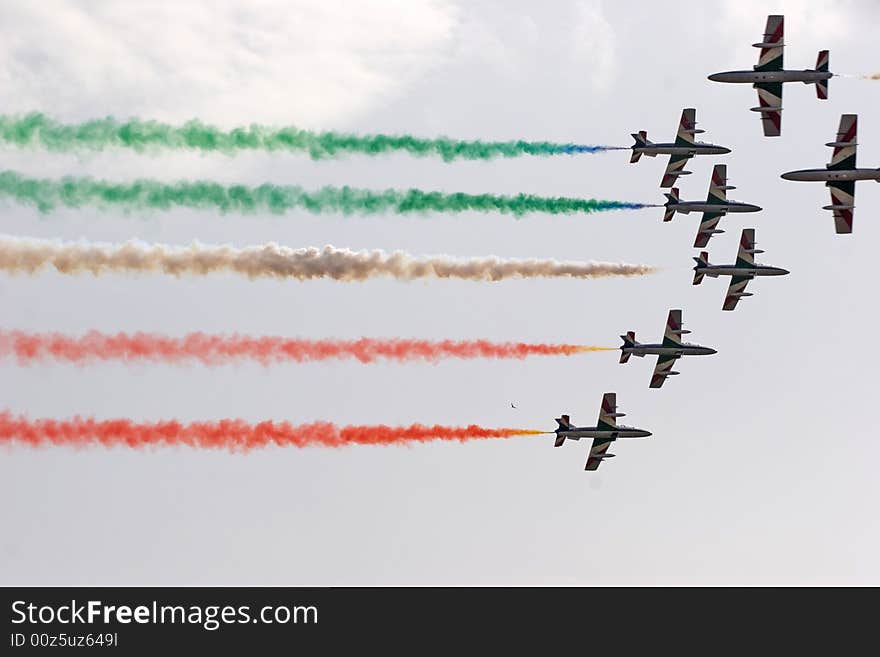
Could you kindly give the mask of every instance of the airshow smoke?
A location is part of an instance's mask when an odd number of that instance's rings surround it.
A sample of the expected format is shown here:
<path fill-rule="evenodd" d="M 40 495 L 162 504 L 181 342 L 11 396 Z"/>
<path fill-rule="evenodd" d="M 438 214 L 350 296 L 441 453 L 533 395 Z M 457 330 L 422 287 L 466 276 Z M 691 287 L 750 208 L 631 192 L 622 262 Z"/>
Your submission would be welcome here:
<path fill-rule="evenodd" d="M 7 198 L 21 204 L 33 206 L 45 214 L 59 207 L 133 210 L 138 211 L 164 211 L 176 208 L 187 208 L 246 214 L 265 212 L 281 215 L 296 208 L 314 213 L 368 214 L 387 213 L 403 214 L 426 213 L 495 212 L 520 216 L 529 213 L 562 214 L 585 214 L 612 210 L 637 209 L 657 206 L 631 202 L 565 197 L 544 197 L 527 194 L 507 195 L 432 192 L 415 189 L 381 191 L 329 186 L 312 191 L 296 186 L 264 184 L 258 186 L 226 185 L 204 181 L 185 181 L 169 183 L 145 179 L 119 183 L 85 177 L 67 177 L 59 179 L 30 178 L 13 171 L 1 171 L 0 176 L 0 198 Z"/>
<path fill-rule="evenodd" d="M 195 244 L 180 248 L 157 244 L 150 245 L 132 241 L 116 245 L 69 243 L 0 236 L 0 270 L 12 274 L 34 274 L 50 266 L 63 274 L 160 273 L 174 276 L 211 274 L 217 272 L 232 272 L 253 279 L 263 278 L 303 280 L 325 278 L 341 281 L 361 281 L 377 277 L 391 277 L 401 280 L 432 278 L 450 278 L 477 281 L 499 281 L 514 278 L 591 278 L 615 276 L 641 276 L 656 271 L 647 265 L 604 262 L 568 262 L 549 259 L 505 259 L 492 256 L 480 258 L 462 259 L 444 255 L 417 257 L 400 252 L 370 251 L 355 251 L 333 247 L 292 249 L 272 243 L 244 248 Z"/>
<path fill-rule="evenodd" d="M 38 112 L 25 115 L 0 115 L 0 141 L 22 147 L 37 146 L 61 152 L 126 148 L 141 152 L 164 150 L 194 150 L 232 155 L 241 151 L 287 152 L 306 153 L 315 160 L 350 154 L 373 156 L 396 152 L 401 152 L 420 157 L 433 156 L 448 161 L 459 159 L 482 160 L 528 156 L 548 156 L 621 150 L 622 147 L 517 140 L 503 141 L 456 140 L 443 137 L 427 139 L 409 135 L 359 135 L 328 131 L 317 132 L 290 127 L 252 125 L 226 130 L 194 120 L 178 125 L 135 119 L 123 121 L 110 117 L 78 123 L 64 124 Z"/>
<path fill-rule="evenodd" d="M 389 445 L 435 441 L 464 441 L 493 438 L 506 438 L 524 435 L 540 435 L 541 431 L 512 428 L 490 428 L 473 425 L 456 427 L 452 426 L 414 424 L 409 426 L 361 425 L 340 426 L 329 422 L 317 422 L 299 425 L 282 422 L 265 421 L 253 424 L 240 419 L 183 423 L 175 420 L 139 423 L 128 419 L 100 420 L 76 416 L 70 419 L 31 419 L 25 416 L 15 416 L 4 410 L 0 415 L 0 444 L 21 444 L 34 447 L 47 446 L 66 446 L 79 447 L 94 446 L 138 448 L 168 446 L 184 446 L 196 448 L 221 449 L 238 452 L 271 446 L 286 447 L 343 447 L 353 445 Z"/>
<path fill-rule="evenodd" d="M 14 357 L 22 365 L 51 360 L 85 364 L 102 361 L 157 362 L 172 364 L 200 363 L 211 367 L 246 360 L 257 362 L 265 366 L 291 362 L 297 363 L 335 359 L 355 359 L 363 363 L 372 363 L 378 360 L 401 361 L 436 361 L 446 358 L 469 359 L 481 358 L 504 359 L 523 359 L 529 356 L 568 356 L 585 352 L 616 351 L 616 348 L 583 345 L 510 342 L 493 342 L 485 340 L 430 340 L 361 338 L 356 340 L 314 340 L 269 336 L 259 337 L 191 333 L 179 338 L 141 332 L 110 334 L 91 331 L 82 336 L 74 337 L 58 333 L 35 333 L 0 330 L 0 357 Z"/>

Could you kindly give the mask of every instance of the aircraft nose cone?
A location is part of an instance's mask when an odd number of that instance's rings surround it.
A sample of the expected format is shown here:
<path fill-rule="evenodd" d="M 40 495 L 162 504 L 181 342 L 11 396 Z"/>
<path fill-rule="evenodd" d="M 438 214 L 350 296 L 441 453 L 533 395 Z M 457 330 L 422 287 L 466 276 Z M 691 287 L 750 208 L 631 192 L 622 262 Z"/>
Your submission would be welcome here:
<path fill-rule="evenodd" d="M 786 275 L 790 274 L 790 271 L 786 269 L 779 268 L 780 274 L 782 275 Z"/>
<path fill-rule="evenodd" d="M 717 350 L 713 348 L 708 348 L 707 354 L 712 355 L 717 354 Z"/>
<path fill-rule="evenodd" d="M 719 74 L 715 73 L 716 74 L 710 74 L 707 78 L 708 80 L 713 81 L 719 81 Z"/>
<path fill-rule="evenodd" d="M 781 174 L 781 178 L 787 180 L 792 180 L 792 172 L 788 172 Z"/>
<path fill-rule="evenodd" d="M 730 153 L 731 151 L 731 149 L 726 147 L 721 147 L 722 152 L 725 154 Z"/>

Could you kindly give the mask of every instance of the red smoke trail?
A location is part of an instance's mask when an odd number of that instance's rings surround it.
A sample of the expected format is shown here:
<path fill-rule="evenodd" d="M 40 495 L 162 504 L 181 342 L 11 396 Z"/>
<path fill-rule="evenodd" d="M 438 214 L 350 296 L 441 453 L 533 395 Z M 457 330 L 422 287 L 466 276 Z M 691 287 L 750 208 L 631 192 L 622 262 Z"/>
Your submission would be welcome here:
<path fill-rule="evenodd" d="M 378 359 L 435 361 L 442 358 L 523 358 L 533 355 L 571 355 L 579 352 L 614 350 L 608 347 L 597 347 L 567 344 L 551 344 L 512 342 L 492 342 L 484 340 L 455 341 L 447 340 L 437 341 L 402 339 L 315 340 L 268 337 L 227 336 L 192 333 L 179 338 L 144 333 L 108 335 L 92 331 L 81 337 L 72 337 L 54 333 L 27 333 L 19 331 L 0 331 L 0 356 L 14 355 L 22 364 L 48 359 L 53 359 L 79 363 L 115 360 L 177 363 L 195 360 L 206 365 L 219 365 L 236 360 L 251 359 L 267 366 L 272 363 L 314 361 L 335 358 L 355 358 L 363 363 L 371 363 Z"/>
<path fill-rule="evenodd" d="M 88 446 L 98 444 L 105 446 L 124 446 L 136 448 L 151 446 L 183 446 L 241 451 L 274 445 L 284 447 L 342 447 L 350 445 L 389 445 L 437 440 L 456 440 L 462 442 L 475 439 L 504 438 L 521 435 L 538 435 L 546 432 L 511 428 L 488 428 L 471 425 L 463 427 L 414 425 L 400 427 L 356 425 L 340 426 L 327 422 L 293 425 L 287 422 L 267 421 L 251 424 L 239 419 L 227 419 L 214 422 L 182 423 L 174 420 L 149 423 L 137 423 L 126 419 L 104 420 L 76 417 L 66 420 L 41 419 L 33 420 L 4 411 L 0 415 L 0 444 L 22 443 L 32 446 Z"/>

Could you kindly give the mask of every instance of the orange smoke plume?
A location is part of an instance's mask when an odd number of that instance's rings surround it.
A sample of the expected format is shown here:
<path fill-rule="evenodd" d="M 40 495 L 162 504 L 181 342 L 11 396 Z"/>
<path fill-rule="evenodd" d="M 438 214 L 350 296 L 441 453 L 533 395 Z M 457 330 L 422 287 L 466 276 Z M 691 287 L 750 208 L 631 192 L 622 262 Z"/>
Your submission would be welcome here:
<path fill-rule="evenodd" d="M 212 422 L 182 423 L 174 420 L 149 423 L 137 423 L 127 419 L 101 420 L 77 417 L 65 420 L 41 419 L 33 420 L 4 411 L 0 415 L 0 444 L 22 443 L 31 446 L 72 446 L 77 447 L 97 445 L 139 448 L 150 446 L 186 446 L 198 448 L 223 449 L 238 452 L 269 446 L 292 447 L 342 447 L 352 445 L 390 445 L 441 440 L 462 442 L 475 439 L 502 438 L 524 435 L 539 435 L 541 431 L 511 428 L 488 428 L 472 425 L 462 427 L 414 425 L 396 427 L 359 425 L 340 426 L 327 422 L 317 422 L 300 425 L 268 421 L 252 424 L 239 419 L 228 419 Z"/>
<path fill-rule="evenodd" d="M 198 362 L 207 365 L 218 365 L 240 360 L 253 360 L 265 365 L 277 363 L 353 358 L 363 363 L 371 363 L 379 359 L 402 361 L 413 360 L 435 361 L 444 358 L 493 358 L 520 359 L 534 355 L 569 355 L 589 351 L 615 350 L 609 347 L 513 342 L 492 342 L 485 340 L 437 341 L 401 339 L 315 340 L 275 337 L 224 336 L 193 333 L 178 338 L 146 333 L 108 335 L 92 331 L 81 337 L 72 337 L 56 333 L 33 333 L 0 330 L 0 356 L 14 356 L 22 364 L 51 359 L 83 364 L 96 361 L 146 361 L 171 363 Z"/>

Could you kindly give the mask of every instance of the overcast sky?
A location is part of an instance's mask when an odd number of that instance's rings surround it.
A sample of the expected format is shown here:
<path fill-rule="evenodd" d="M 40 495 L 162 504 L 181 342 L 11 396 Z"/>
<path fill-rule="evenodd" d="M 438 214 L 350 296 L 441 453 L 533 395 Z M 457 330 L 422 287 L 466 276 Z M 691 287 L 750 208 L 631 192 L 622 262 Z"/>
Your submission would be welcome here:
<path fill-rule="evenodd" d="M 552 449 L 552 436 L 405 447 L 266 449 L 245 455 L 187 449 L 0 448 L 0 583 L 23 584 L 880 584 L 877 459 L 877 247 L 880 242 L 880 188 L 868 181 L 857 185 L 854 233 L 836 236 L 824 186 L 780 180 L 782 171 L 825 165 L 841 113 L 859 113 L 859 164 L 880 166 L 880 82 L 833 78 L 828 101 L 818 101 L 811 86 L 786 84 L 782 137 L 763 138 L 753 88 L 707 82 L 709 73 L 753 66 L 767 13 L 785 13 L 787 68 L 812 68 L 819 49 L 829 48 L 831 71 L 852 74 L 880 71 L 875 29 L 880 8 L 871 0 L 796 2 L 489 2 L 299 1 L 295 2 L 113 3 L 1 3 L 0 79 L 4 112 L 44 111 L 61 120 L 135 116 L 176 122 L 197 118 L 229 127 L 251 123 L 482 139 L 545 139 L 628 146 L 639 128 L 658 141 L 672 140 L 682 107 L 695 107 L 704 139 L 732 147 L 730 156 L 693 159 L 680 185 L 684 199 L 705 198 L 712 164 L 726 161 L 735 199 L 761 205 L 763 213 L 725 217 L 709 249 L 713 261 L 733 262 L 741 228 L 755 227 L 761 262 L 791 269 L 788 277 L 756 280 L 734 313 L 721 312 L 727 279 L 691 284 L 697 215 L 681 215 L 664 225 L 661 208 L 567 217 L 462 214 L 457 216 L 221 216 L 203 210 L 142 213 L 59 210 L 47 215 L 3 201 L 4 233 L 47 238 L 219 243 L 400 249 L 413 253 L 624 261 L 657 265 L 661 273 L 639 279 L 507 281 L 252 282 L 227 274 L 180 279 L 158 276 L 0 276 L 1 327 L 40 331 L 232 332 L 309 337 L 411 337 L 578 342 L 614 346 L 628 329 L 644 340 L 660 340 L 668 308 L 681 308 L 693 341 L 718 348 L 717 356 L 683 359 L 662 390 L 648 389 L 653 358 L 618 364 L 618 352 L 524 360 L 362 365 L 353 361 L 277 366 L 39 365 L 0 361 L 2 406 L 35 417 L 276 420 L 403 424 L 421 422 L 553 429 L 560 412 L 582 425 L 595 422 L 602 393 L 615 390 L 626 422 L 654 431 L 649 439 L 621 441 L 597 473 L 585 473 L 586 441 Z M 659 203 L 662 157 L 629 164 L 629 152 L 452 164 L 397 155 L 316 162 L 294 154 L 62 154 L 3 148 L 4 167 L 39 176 L 90 175 L 122 181 L 136 177 L 396 188 L 576 196 Z"/>

